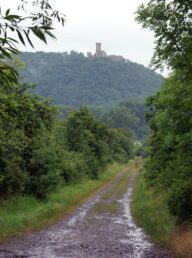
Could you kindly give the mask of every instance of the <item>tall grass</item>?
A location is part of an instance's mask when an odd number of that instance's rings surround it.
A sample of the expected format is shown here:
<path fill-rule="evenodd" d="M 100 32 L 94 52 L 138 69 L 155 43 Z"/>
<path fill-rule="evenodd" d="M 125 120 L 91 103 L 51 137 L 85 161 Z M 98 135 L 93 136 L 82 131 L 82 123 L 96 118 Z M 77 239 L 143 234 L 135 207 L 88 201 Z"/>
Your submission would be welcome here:
<path fill-rule="evenodd" d="M 134 218 L 136 222 L 144 228 L 145 232 L 149 234 L 155 242 L 161 245 L 168 245 L 175 228 L 175 219 L 170 215 L 166 205 L 163 199 L 163 195 L 157 195 L 150 189 L 148 189 L 144 179 L 142 173 L 137 176 L 133 194 L 132 209 L 132 213 Z"/>
<path fill-rule="evenodd" d="M 4 239 L 11 236 L 20 235 L 26 232 L 39 229 L 45 226 L 53 223 L 62 218 L 68 214 L 87 199 L 90 196 L 103 186 L 109 181 L 120 171 L 125 167 L 125 165 L 113 164 L 108 167 L 100 177 L 98 180 L 90 180 L 86 179 L 76 184 L 66 185 L 49 195 L 47 199 L 43 201 L 40 201 L 32 197 L 27 196 L 15 198 L 15 199 L 0 202 L 0 239 Z"/>
<path fill-rule="evenodd" d="M 176 224 L 176 219 L 170 215 L 164 200 L 163 194 L 158 194 L 148 188 L 143 177 L 142 171 L 137 177 L 135 185 L 133 194 L 132 209 L 132 214 L 136 222 L 144 229 L 147 234 L 151 236 L 152 240 L 158 244 L 168 247 L 171 251 L 175 257 L 182 258 L 192 258 L 192 226 L 190 222 L 183 225 Z"/>

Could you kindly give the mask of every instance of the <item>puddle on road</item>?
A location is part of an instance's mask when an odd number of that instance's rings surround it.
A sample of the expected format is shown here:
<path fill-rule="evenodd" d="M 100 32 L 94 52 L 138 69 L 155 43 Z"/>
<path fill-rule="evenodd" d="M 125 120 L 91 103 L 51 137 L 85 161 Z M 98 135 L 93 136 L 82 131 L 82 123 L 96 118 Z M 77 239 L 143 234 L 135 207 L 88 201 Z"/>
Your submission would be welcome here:
<path fill-rule="evenodd" d="M 132 178 L 130 185 L 128 188 L 128 190 L 123 197 L 121 201 L 123 206 L 124 212 L 123 216 L 120 218 L 116 218 L 115 223 L 123 224 L 128 226 L 128 229 L 126 234 L 127 238 L 123 239 L 120 239 L 120 242 L 124 244 L 131 244 L 133 248 L 133 254 L 132 254 L 134 258 L 141 258 L 146 251 L 150 250 L 153 246 L 153 245 L 147 238 L 147 237 L 141 228 L 138 227 L 134 222 L 131 213 L 131 200 L 133 188 L 133 184 L 134 178 Z"/>
<path fill-rule="evenodd" d="M 87 213 L 95 203 L 99 201 L 100 197 L 98 194 L 97 196 L 95 196 L 92 200 L 87 203 L 81 206 L 83 207 L 79 208 L 78 207 L 76 214 L 73 215 L 70 219 L 67 224 L 68 224 L 69 227 L 73 227 L 77 222 L 78 221 L 82 220 L 86 215 Z"/>

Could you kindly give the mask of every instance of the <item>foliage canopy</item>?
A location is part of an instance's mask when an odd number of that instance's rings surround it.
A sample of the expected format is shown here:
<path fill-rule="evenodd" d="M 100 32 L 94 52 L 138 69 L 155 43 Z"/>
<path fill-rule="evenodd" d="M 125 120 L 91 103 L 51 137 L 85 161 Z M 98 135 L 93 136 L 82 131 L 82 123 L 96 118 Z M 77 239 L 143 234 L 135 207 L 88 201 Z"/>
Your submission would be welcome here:
<path fill-rule="evenodd" d="M 155 44 L 155 51 L 151 63 L 155 68 L 162 68 L 165 64 L 172 69 L 179 68 L 184 69 L 191 70 L 192 66 L 192 31 L 191 27 L 192 21 L 192 1 L 170 0 L 172 1 L 164 0 L 151 0 L 147 5 L 142 4 L 139 8 L 138 7 L 136 20 L 141 23 L 144 28 L 148 28 L 153 31 L 156 39 Z"/>
<path fill-rule="evenodd" d="M 150 109 L 147 116 L 151 130 L 149 141 L 149 158 L 146 164 L 146 169 L 145 176 L 149 185 L 165 192 L 167 203 L 171 213 L 176 216 L 182 221 L 192 219 L 192 175 L 191 171 L 192 163 L 191 153 L 192 127 L 192 104 L 192 78 L 191 74 L 192 64 L 192 1 L 152 0 L 146 5 L 141 5 L 137 12 L 137 21 L 142 23 L 143 27 L 148 28 L 154 31 L 156 40 L 155 51 L 152 61 L 152 65 L 156 68 L 162 67 L 165 64 L 174 70 L 172 75 L 167 79 L 158 93 L 148 99 L 148 105 Z"/>
<path fill-rule="evenodd" d="M 21 0 L 18 9 L 17 13 L 13 13 L 10 8 L 4 11 L 0 8 L 0 67 L 0 83 L 3 82 L 10 83 L 15 82 L 18 78 L 17 72 L 7 59 L 11 59 L 13 54 L 18 54 L 19 52 L 17 45 L 21 43 L 25 46 L 27 41 L 33 48 L 33 41 L 31 37 L 32 34 L 42 41 L 47 43 L 47 37 L 55 38 L 54 34 L 52 33 L 53 29 L 53 23 L 55 19 L 64 26 L 65 19 L 65 15 L 59 13 L 59 11 L 54 9 L 49 0 Z"/>
<path fill-rule="evenodd" d="M 163 77 L 141 65 L 129 61 L 125 62 L 121 61 L 114 61 L 107 58 L 88 58 L 81 54 L 73 51 L 69 53 L 46 53 L 42 52 L 32 53 L 22 53 L 21 58 L 26 65 L 21 74 L 24 81 L 30 81 L 38 85 L 36 86 L 35 92 L 45 97 L 51 96 L 56 104 L 63 105 L 68 105 L 74 107 L 79 107 L 82 105 L 110 107 L 129 98 L 140 99 L 144 101 L 145 97 L 155 93 L 159 88 L 162 81 Z"/>

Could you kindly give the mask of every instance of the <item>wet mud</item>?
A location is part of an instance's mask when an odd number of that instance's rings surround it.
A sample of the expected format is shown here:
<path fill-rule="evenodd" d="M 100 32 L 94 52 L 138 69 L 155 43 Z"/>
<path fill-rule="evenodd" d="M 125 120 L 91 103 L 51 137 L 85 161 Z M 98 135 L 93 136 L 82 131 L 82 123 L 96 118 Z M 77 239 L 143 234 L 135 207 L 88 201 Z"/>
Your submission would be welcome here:
<path fill-rule="evenodd" d="M 48 228 L 42 231 L 30 234 L 22 239 L 14 239 L 9 242 L 0 244 L 0 258 L 38 258 L 58 258 L 62 257 L 67 258 L 117 258 L 121 257 L 142 258 L 155 258 L 172 257 L 166 251 L 153 244 L 148 236 L 134 222 L 130 212 L 131 199 L 135 175 L 128 181 L 125 177 L 128 171 L 124 170 L 117 177 L 94 196 L 89 199 L 86 203 L 76 210 L 70 215 L 55 225 Z"/>

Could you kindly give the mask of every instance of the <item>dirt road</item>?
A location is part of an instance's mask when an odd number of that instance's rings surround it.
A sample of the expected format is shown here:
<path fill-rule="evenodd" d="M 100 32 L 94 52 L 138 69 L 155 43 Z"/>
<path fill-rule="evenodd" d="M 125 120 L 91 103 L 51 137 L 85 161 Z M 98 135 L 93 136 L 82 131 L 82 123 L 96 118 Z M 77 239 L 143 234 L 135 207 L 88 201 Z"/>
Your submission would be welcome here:
<path fill-rule="evenodd" d="M 165 251 L 155 246 L 139 227 L 135 224 L 130 213 L 130 205 L 133 186 L 135 175 L 130 175 L 129 171 L 125 169 L 115 179 L 102 189 L 95 196 L 91 198 L 82 206 L 76 210 L 69 216 L 62 221 L 51 227 L 40 232 L 31 234 L 23 239 L 12 240 L 12 242 L 0 244 L 0 258 L 11 258 L 15 257 L 20 258 L 28 257 L 51 258 L 58 258 L 62 257 L 69 258 L 117 258 L 121 257 L 142 258 L 151 258 L 170 257 Z"/>

